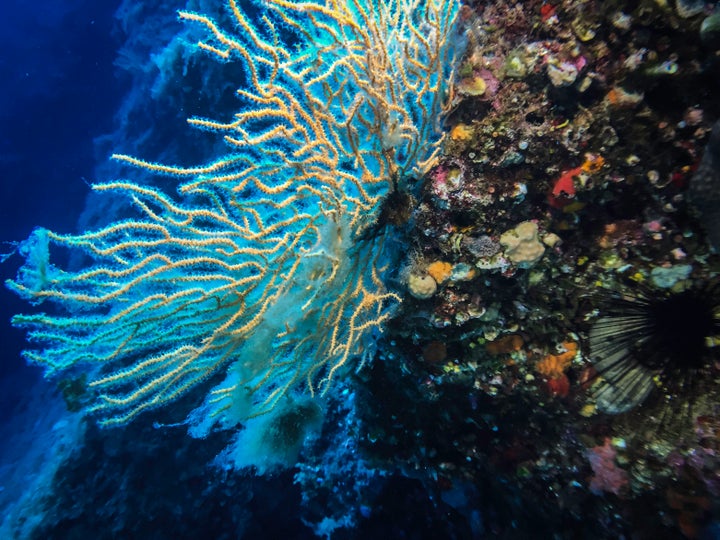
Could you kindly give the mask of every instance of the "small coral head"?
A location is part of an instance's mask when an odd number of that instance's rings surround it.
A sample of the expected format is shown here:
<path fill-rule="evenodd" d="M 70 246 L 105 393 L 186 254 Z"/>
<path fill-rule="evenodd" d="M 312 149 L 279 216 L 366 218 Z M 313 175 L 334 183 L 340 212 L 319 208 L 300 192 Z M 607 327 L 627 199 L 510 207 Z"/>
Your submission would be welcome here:
<path fill-rule="evenodd" d="M 657 385 L 674 398 L 686 398 L 691 402 L 695 398 L 705 372 L 712 368 L 714 354 L 712 343 L 720 334 L 720 279 L 698 283 L 680 292 L 672 292 L 644 289 L 633 295 L 613 294 L 590 333 L 591 358 L 602 381 L 594 387 L 599 408 L 610 413 L 624 412 L 643 402 Z"/>

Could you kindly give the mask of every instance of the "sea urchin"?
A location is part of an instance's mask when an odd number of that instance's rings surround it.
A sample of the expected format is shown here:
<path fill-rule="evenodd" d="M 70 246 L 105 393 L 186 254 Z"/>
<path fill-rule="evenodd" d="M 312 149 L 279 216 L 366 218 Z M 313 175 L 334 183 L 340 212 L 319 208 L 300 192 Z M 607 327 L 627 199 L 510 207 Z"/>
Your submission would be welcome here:
<path fill-rule="evenodd" d="M 699 384 L 712 366 L 714 339 L 720 336 L 720 278 L 695 284 L 680 292 L 643 288 L 633 294 L 613 294 L 606 302 L 601 315 L 590 331 L 589 342 L 592 358 L 601 381 L 593 387 L 598 410 L 613 414 L 622 413 L 643 402 L 658 385 L 670 397 L 685 395 L 692 404 Z"/>

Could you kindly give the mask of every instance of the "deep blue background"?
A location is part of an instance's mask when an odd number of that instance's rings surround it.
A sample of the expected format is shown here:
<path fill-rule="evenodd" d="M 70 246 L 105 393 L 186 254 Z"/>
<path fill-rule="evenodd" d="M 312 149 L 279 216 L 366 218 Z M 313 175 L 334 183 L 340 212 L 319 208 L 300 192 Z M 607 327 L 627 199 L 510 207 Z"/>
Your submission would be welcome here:
<path fill-rule="evenodd" d="M 117 49 L 123 38 L 113 18 L 120 1 L 101 0 L 4 0 L 0 25 L 0 242 L 17 241 L 26 238 L 34 226 L 45 226 L 59 232 L 73 232 L 83 207 L 96 163 L 107 156 L 94 156 L 93 138 L 112 131 L 113 115 L 128 87 L 128 81 L 113 64 Z M 1 286 L 0 294 L 0 420 L 11 413 L 31 381 L 40 376 L 39 370 L 26 367 L 20 355 L 24 340 L 23 332 L 11 328 L 9 320 L 13 313 L 28 312 L 28 305 Z M 21 262 L 20 257 L 15 256 L 0 265 L 1 280 L 14 276 Z M 10 250 L 6 244 L 0 250 L 1 254 Z"/>

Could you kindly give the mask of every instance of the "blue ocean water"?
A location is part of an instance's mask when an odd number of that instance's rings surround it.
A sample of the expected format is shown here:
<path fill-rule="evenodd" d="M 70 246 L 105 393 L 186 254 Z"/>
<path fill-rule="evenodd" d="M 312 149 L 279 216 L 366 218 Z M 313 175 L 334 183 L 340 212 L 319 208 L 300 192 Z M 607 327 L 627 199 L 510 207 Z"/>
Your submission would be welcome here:
<path fill-rule="evenodd" d="M 122 37 L 114 18 L 117 2 L 43 2 L 31 4 L 17 0 L 10 0 L 3 6 L 8 15 L 0 20 L 0 42 L 2 49 L 0 60 L 0 123 L 0 231 L 4 242 L 22 240 L 36 225 L 48 225 L 66 233 L 76 230 L 78 217 L 84 208 L 88 185 L 95 172 L 95 138 L 112 131 L 114 114 L 128 86 L 114 62 Z M 19 355 L 23 340 L 21 333 L 4 324 L 2 328 L 3 357 L 0 367 L 1 381 L 6 382 L 10 376 L 31 376 Z M 23 305 L 4 288 L 1 292 L 2 320 L 7 321 Z M 22 385 L 15 384 L 2 393 L 2 412 L 10 411 Z M 3 280 L 12 276 L 19 265 L 20 259 L 14 259 L 1 267 Z"/>
<path fill-rule="evenodd" d="M 7 253 L 37 225 L 47 225 L 65 232 L 76 231 L 78 217 L 83 211 L 90 181 L 95 173 L 96 159 L 95 138 L 113 131 L 113 117 L 127 91 L 129 79 L 114 64 L 123 36 L 114 17 L 119 2 L 91 2 L 83 0 L 61 2 L 8 0 L 3 6 L 4 15 L 0 21 L 0 169 L 0 239 L 3 243 L 2 253 Z M 47 435 L 55 421 L 64 416 L 64 405 L 50 384 L 43 380 L 40 370 L 26 364 L 20 355 L 24 340 L 22 333 L 8 325 L 9 318 L 24 307 L 17 297 L 2 286 L 0 293 L 0 341 L 2 348 L 0 363 L 0 431 L 3 443 L 0 449 L 0 503 L 5 511 L 33 475 L 41 475 L 38 458 L 49 448 Z M 21 261 L 16 255 L 0 266 L 3 281 L 16 273 Z"/>

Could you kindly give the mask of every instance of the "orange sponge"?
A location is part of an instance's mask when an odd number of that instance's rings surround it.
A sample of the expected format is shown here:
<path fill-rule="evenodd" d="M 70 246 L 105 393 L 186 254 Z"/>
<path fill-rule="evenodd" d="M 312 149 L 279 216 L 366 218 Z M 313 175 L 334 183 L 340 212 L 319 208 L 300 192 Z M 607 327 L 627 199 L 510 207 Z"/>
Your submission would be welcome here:
<path fill-rule="evenodd" d="M 566 352 L 555 354 L 549 354 L 537 363 L 536 368 L 537 372 L 550 379 L 554 379 L 562 377 L 564 373 L 570 365 L 577 352 L 578 346 L 576 342 L 566 342 L 562 344 Z"/>
<path fill-rule="evenodd" d="M 442 261 L 436 261 L 429 264 L 426 271 L 438 284 L 442 284 L 450 278 L 452 271 L 452 264 Z"/>

